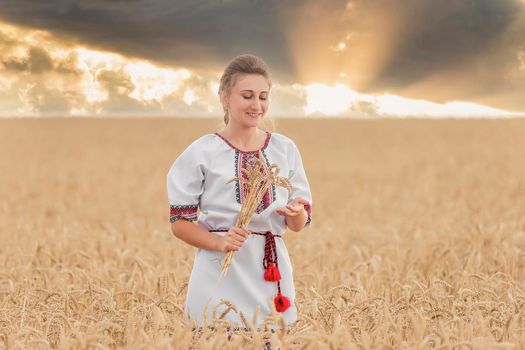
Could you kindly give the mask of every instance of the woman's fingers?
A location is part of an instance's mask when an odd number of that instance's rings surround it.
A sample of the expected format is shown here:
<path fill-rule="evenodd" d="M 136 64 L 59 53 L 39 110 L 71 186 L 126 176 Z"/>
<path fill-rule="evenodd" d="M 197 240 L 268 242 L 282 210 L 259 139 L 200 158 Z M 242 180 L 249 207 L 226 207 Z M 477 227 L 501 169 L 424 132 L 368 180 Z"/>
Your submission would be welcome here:
<path fill-rule="evenodd" d="M 293 216 L 294 214 L 291 210 L 285 207 L 281 207 L 283 208 L 277 208 L 276 211 L 279 215 L 286 216 Z"/>
<path fill-rule="evenodd" d="M 289 208 L 292 212 L 296 212 L 296 213 L 300 212 L 300 210 L 304 208 L 304 206 L 300 204 L 297 205 L 289 204 L 287 206 L 288 210 Z"/>
<path fill-rule="evenodd" d="M 246 240 L 249 235 L 249 231 L 238 228 L 232 228 L 232 229 L 234 232 L 234 237 L 238 240 L 242 241 L 243 242 Z"/>
<path fill-rule="evenodd" d="M 245 229 L 242 229 L 238 227 L 232 227 L 231 230 L 235 232 L 237 234 L 243 237 L 248 237 L 248 236 L 250 233 L 251 232 Z"/>
<path fill-rule="evenodd" d="M 309 205 L 309 202 L 306 200 L 300 197 L 297 197 L 293 199 L 289 204 L 296 206 L 303 207 L 306 205 Z"/>
<path fill-rule="evenodd" d="M 238 251 L 246 240 L 250 233 L 250 231 L 248 230 L 242 229 L 238 227 L 231 227 L 229 231 L 227 232 L 226 237 L 225 236 L 227 242 L 228 248 L 228 250 L 231 250 Z"/>
<path fill-rule="evenodd" d="M 227 249 L 227 251 L 238 251 L 240 248 L 241 247 L 231 244 L 230 244 Z"/>
<path fill-rule="evenodd" d="M 283 208 L 278 208 L 277 211 L 280 215 L 287 216 L 295 216 L 299 214 L 304 208 L 304 205 L 308 205 L 310 203 L 309 202 L 301 198 L 295 198 Z"/>
<path fill-rule="evenodd" d="M 233 250 L 239 250 L 242 245 L 243 242 L 235 239 L 236 238 L 230 237 L 229 241 L 228 239 L 228 244 L 232 251 Z"/>
<path fill-rule="evenodd" d="M 239 250 L 242 244 L 243 243 L 236 242 L 231 236 L 227 235 L 223 237 L 222 238 L 224 242 L 224 248 L 221 249 L 221 251 L 225 252 L 225 253 L 229 251 L 235 251 Z"/>
<path fill-rule="evenodd" d="M 233 233 L 233 234 L 229 236 L 229 239 L 232 244 L 237 244 L 241 245 L 245 240 L 246 238 L 236 233 Z"/>

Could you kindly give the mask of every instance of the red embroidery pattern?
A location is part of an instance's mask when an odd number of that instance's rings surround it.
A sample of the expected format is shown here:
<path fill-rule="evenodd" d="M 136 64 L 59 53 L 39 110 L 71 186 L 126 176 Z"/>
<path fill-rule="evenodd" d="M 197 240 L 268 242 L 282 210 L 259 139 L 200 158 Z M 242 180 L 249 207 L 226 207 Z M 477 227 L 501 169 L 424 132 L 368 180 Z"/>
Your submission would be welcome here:
<path fill-rule="evenodd" d="M 242 170 L 249 162 L 253 162 L 257 156 L 259 151 L 261 152 L 265 159 L 267 164 L 269 165 L 267 157 L 264 151 L 269 144 L 271 137 L 271 133 L 266 131 L 267 136 L 263 147 L 259 150 L 255 151 L 244 151 L 239 149 L 218 133 L 213 133 L 220 138 L 230 147 L 235 151 L 235 177 L 242 175 Z M 255 212 L 259 214 L 271 204 L 276 198 L 275 186 L 272 186 L 263 197 Z M 246 195 L 246 191 L 243 185 L 238 182 L 236 184 L 236 198 L 238 203 L 242 204 Z"/>
<path fill-rule="evenodd" d="M 197 211 L 198 205 L 170 205 L 170 222 L 172 223 L 178 220 L 184 219 L 183 220 L 193 221 L 197 220 Z"/>

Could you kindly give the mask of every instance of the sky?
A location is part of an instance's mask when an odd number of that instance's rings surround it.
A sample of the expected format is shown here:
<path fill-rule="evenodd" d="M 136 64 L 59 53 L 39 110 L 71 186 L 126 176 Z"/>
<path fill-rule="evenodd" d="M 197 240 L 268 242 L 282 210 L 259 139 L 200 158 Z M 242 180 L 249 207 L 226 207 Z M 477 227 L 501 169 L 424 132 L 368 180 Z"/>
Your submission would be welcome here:
<path fill-rule="evenodd" d="M 92 0 L 88 1 L 58 0 L 0 0 L 0 116 L 210 116 L 223 114 L 217 95 L 218 82 L 225 66 L 236 55 L 250 53 L 263 58 L 270 67 L 273 83 L 270 96 L 270 113 L 276 116 L 349 117 L 447 117 L 508 117 L 525 115 L 525 0 L 165 0 Z"/>

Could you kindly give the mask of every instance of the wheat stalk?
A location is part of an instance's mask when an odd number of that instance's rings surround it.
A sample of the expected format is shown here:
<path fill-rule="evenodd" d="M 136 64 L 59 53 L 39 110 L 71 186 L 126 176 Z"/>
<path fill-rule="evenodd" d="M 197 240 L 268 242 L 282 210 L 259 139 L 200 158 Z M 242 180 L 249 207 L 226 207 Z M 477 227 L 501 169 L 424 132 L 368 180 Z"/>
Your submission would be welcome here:
<path fill-rule="evenodd" d="M 254 213 L 267 190 L 273 185 L 284 187 L 290 192 L 291 190 L 291 184 L 287 178 L 278 176 L 280 169 L 277 164 L 271 164 L 269 168 L 260 150 L 254 164 L 248 164 L 246 168 L 241 170 L 243 175 L 230 179 L 226 184 L 233 182 L 238 181 L 244 185 L 245 195 L 245 199 L 241 206 L 240 212 L 236 222 L 236 226 L 243 229 L 246 229 Z M 234 251 L 229 251 L 225 256 L 222 264 L 221 273 L 221 277 L 225 274 L 232 261 L 234 255 Z"/>

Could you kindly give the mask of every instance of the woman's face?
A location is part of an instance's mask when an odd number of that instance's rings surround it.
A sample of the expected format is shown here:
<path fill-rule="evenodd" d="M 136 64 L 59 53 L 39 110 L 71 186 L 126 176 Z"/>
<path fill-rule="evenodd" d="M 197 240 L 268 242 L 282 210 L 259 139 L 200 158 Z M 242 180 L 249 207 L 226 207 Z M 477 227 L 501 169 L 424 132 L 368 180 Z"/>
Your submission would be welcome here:
<path fill-rule="evenodd" d="M 229 123 L 234 123 L 240 126 L 249 127 L 257 127 L 264 117 L 267 111 L 269 104 L 269 86 L 265 77 L 258 74 L 237 74 L 234 78 L 235 83 L 230 92 L 230 96 L 224 96 L 220 99 L 224 107 L 228 108 L 229 119 Z"/>

